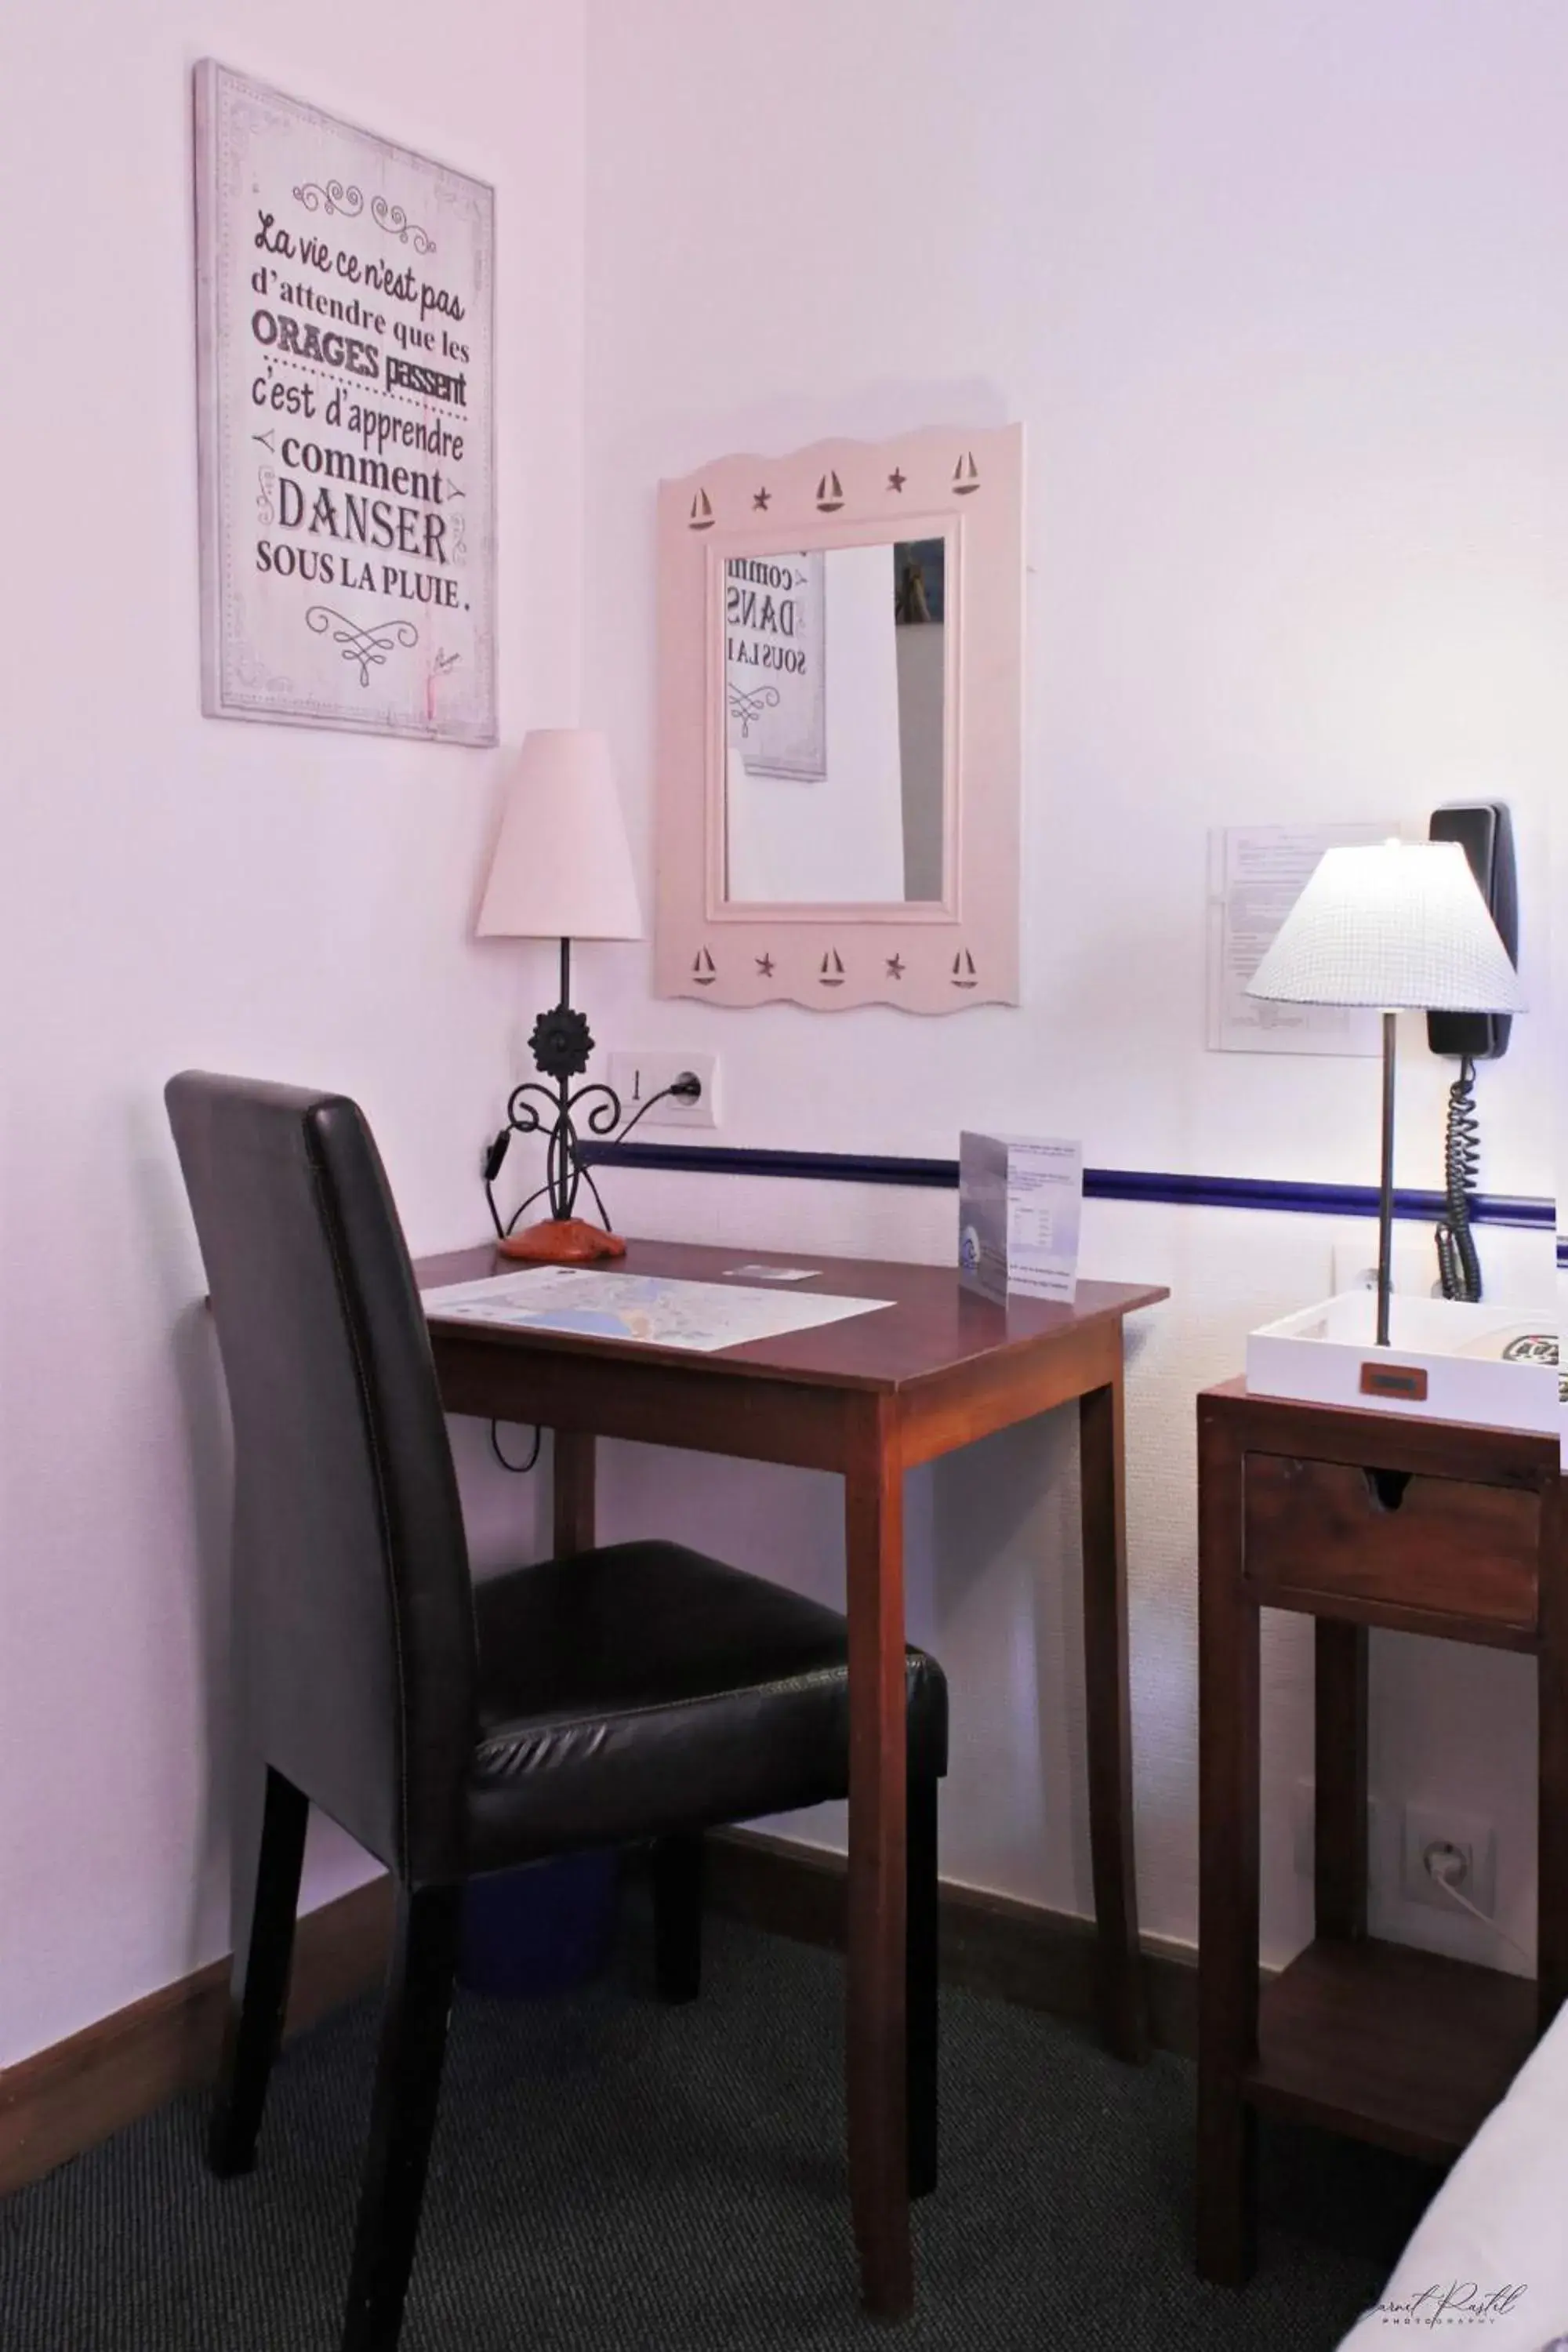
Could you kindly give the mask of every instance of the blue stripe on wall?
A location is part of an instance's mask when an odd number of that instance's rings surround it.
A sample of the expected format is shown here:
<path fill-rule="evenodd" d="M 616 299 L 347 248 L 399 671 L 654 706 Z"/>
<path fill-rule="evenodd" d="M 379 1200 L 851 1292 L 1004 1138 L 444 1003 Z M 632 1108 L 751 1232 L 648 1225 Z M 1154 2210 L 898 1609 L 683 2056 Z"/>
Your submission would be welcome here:
<path fill-rule="evenodd" d="M 584 1144 L 582 1156 L 590 1164 L 695 1172 L 957 1190 L 957 1160 L 637 1142 Z M 1378 1188 L 1122 1170 L 1086 1169 L 1083 1186 L 1088 1198 L 1333 1216 L 1376 1216 Z M 1557 1220 L 1552 1200 L 1481 1194 L 1471 1203 L 1474 1222 L 1552 1231 Z M 1394 1197 L 1395 1216 L 1415 1222 L 1436 1222 L 1444 1213 L 1444 1196 L 1436 1192 L 1398 1191 Z M 1567 1242 L 1559 1247 L 1560 1261 L 1568 1263 Z"/>

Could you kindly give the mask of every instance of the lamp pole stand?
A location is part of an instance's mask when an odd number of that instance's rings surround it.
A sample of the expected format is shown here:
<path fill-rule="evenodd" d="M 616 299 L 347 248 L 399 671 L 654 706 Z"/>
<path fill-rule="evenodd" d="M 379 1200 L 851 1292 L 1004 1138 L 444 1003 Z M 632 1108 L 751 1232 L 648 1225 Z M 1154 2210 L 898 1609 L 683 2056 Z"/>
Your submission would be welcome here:
<path fill-rule="evenodd" d="M 1376 1344 L 1383 1348 L 1390 1345 L 1394 1188 L 1394 1111 L 1396 1039 L 1396 1014 L 1387 1009 L 1382 1014 L 1382 1150 L 1380 1194 Z"/>

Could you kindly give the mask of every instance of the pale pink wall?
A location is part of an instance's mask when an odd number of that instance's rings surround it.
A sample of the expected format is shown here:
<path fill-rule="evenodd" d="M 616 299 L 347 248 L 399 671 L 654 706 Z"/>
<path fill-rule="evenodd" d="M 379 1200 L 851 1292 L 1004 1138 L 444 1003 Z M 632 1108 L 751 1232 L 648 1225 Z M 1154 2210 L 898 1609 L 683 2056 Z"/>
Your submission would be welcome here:
<path fill-rule="evenodd" d="M 477 1157 L 509 1084 L 517 1027 L 550 978 L 544 951 L 467 938 L 503 754 L 204 719 L 199 715 L 189 137 L 190 63 L 207 53 L 496 183 L 501 739 L 574 717 L 581 596 L 582 8 L 564 0 L 474 0 L 437 19 L 408 0 L 281 1 L 261 12 L 233 0 L 58 0 L 6 12 L 0 37 L 0 199 L 5 319 L 0 874 L 0 2063 L 20 2057 L 179 1975 L 224 1947 L 224 1826 L 212 1770 L 222 1637 L 223 1425 L 194 1247 L 159 1098 L 171 1070 L 199 1063 L 352 1089 L 374 1117 L 415 1245 L 449 1246 L 485 1229 Z M 482 1465 L 471 1426 L 461 1440 L 480 1548 L 531 1538 L 531 1505 Z M 307 1899 L 321 1900 L 361 1866 L 342 1840 L 324 1838 L 312 1859 Z"/>
<path fill-rule="evenodd" d="M 1369 1065 L 1205 1054 L 1205 832 L 1211 824 L 1367 815 L 1417 822 L 1435 801 L 1480 790 L 1511 799 L 1521 832 L 1529 1017 L 1508 1064 L 1480 1081 L 1490 1186 L 1551 1190 L 1544 816 L 1563 787 L 1563 425 L 1568 329 L 1555 228 L 1568 205 L 1568 14 L 1553 0 L 861 0 L 737 8 L 728 0 L 589 0 L 587 707 L 613 732 L 646 861 L 651 861 L 653 485 L 732 449 L 783 450 L 830 435 L 1022 417 L 1030 435 L 1023 1006 L 925 1023 L 880 1010 L 829 1020 L 787 1005 L 746 1014 L 650 1000 L 623 965 L 598 995 L 595 1028 L 609 1044 L 715 1049 L 723 1058 L 724 1142 L 951 1154 L 961 1124 L 1083 1135 L 1092 1163 L 1368 1180 L 1376 1079 Z M 1052 1904 L 1088 1906 L 1071 1484 L 1059 1423 L 911 1483 L 912 1612 L 953 1675 L 959 1742 L 943 1823 L 955 1875 Z M 1139 1342 L 1132 1390 L 1133 1604 L 1142 1874 L 1149 1925 L 1187 1937 L 1195 1921 L 1194 1388 L 1237 1370 L 1248 1325 L 1328 1290 L 1335 1231 L 1318 1221 L 1102 1206 L 1085 1221 L 1092 1271 L 1170 1281 L 1178 1294 Z M 1495 1817 L 1506 1923 L 1530 1933 L 1532 1698 L 1524 1662 L 1377 1643 L 1376 1778 L 1384 1796 L 1435 1795 Z M 951 1201 L 845 1189 L 622 1176 L 612 1202 L 626 1228 L 937 1257 L 953 1248 Z M 609 1526 L 662 1525 L 829 1592 L 839 1589 L 839 1529 L 830 1482 L 738 1467 L 684 1474 L 628 1452 L 612 1474 Z M 1284 1622 L 1268 1633 L 1268 1940 L 1283 1951 L 1306 1924 L 1289 1842 L 1292 1785 L 1307 1766 L 1306 1645 Z M 1402 1181 L 1435 1181 L 1445 1067 L 1426 1060 L 1413 1024 L 1402 1097 Z M 1504 1236 L 1486 1244 L 1493 1278 L 1545 1282 L 1542 1245 Z M 1443 1937 L 1446 1922 L 1392 1906 L 1397 1933 Z"/>

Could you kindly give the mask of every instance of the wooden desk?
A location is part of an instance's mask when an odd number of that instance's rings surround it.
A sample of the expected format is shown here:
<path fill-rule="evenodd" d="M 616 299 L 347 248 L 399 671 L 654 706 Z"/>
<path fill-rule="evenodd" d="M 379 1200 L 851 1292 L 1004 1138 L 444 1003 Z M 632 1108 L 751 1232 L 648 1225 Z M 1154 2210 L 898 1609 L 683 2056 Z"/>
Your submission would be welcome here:
<path fill-rule="evenodd" d="M 788 1286 L 893 1301 L 877 1312 L 709 1355 L 458 1323 L 431 1324 L 446 1410 L 553 1429 L 555 1549 L 568 1555 L 595 1542 L 595 1436 L 601 1435 L 837 1472 L 844 1477 L 851 1699 L 847 2072 L 851 2200 L 866 2305 L 879 2316 L 898 2317 L 911 2309 L 904 2076 L 905 1733 L 902 1477 L 904 1470 L 1063 1403 L 1079 1401 L 1090 1825 L 1103 2032 L 1126 2058 L 1145 2054 L 1146 2027 L 1137 1945 L 1127 1672 L 1123 1451 L 1123 1318 L 1169 1294 L 1157 1287 L 1082 1282 L 1072 1308 L 1016 1299 L 1005 1310 L 962 1290 L 952 1270 L 805 1255 L 817 1278 Z M 748 1250 L 631 1242 L 627 1271 L 712 1281 L 770 1255 Z M 423 1262 L 416 1275 L 426 1289 L 506 1268 L 489 1247 Z"/>
<path fill-rule="evenodd" d="M 1200 2009 L 1197 2258 L 1204 2277 L 1238 2284 L 1251 2269 L 1255 2221 L 1253 2114 L 1265 2108 L 1434 2160 L 1450 2160 L 1479 2127 L 1568 1991 L 1568 1605 L 1558 1439 L 1552 1435 L 1251 1396 L 1239 1380 L 1200 1395 Z M 1539 1685 L 1538 1981 L 1367 1936 L 1367 1627 L 1374 1625 L 1523 1652 L 1536 1657 Z M 1267 1605 L 1315 1617 L 1315 1938 L 1260 1995 L 1258 1978 L 1258 1612 Z"/>

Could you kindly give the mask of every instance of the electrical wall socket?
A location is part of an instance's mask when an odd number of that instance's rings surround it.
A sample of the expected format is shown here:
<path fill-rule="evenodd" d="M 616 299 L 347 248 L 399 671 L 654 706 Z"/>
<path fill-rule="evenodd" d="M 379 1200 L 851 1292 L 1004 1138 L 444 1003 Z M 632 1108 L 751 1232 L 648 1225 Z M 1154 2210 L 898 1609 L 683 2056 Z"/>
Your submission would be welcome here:
<path fill-rule="evenodd" d="M 619 1097 L 626 1118 L 634 1118 L 641 1107 L 687 1072 L 698 1077 L 701 1091 L 694 1101 L 672 1097 L 656 1104 L 639 1122 L 639 1131 L 658 1126 L 711 1129 L 718 1124 L 718 1059 L 711 1054 L 667 1052 L 612 1052 L 608 1058 L 608 1083 Z"/>
<path fill-rule="evenodd" d="M 1465 1872 L 1456 1884 L 1469 1903 L 1489 1918 L 1496 1914 L 1496 1841 L 1494 1825 L 1485 1819 L 1450 1811 L 1445 1806 L 1408 1804 L 1404 1809 L 1402 1828 L 1401 1893 L 1405 1900 L 1429 1905 L 1454 1916 L 1462 1916 L 1461 1908 L 1426 1870 L 1424 1856 L 1434 1843 L 1453 1846 L 1465 1859 Z"/>

